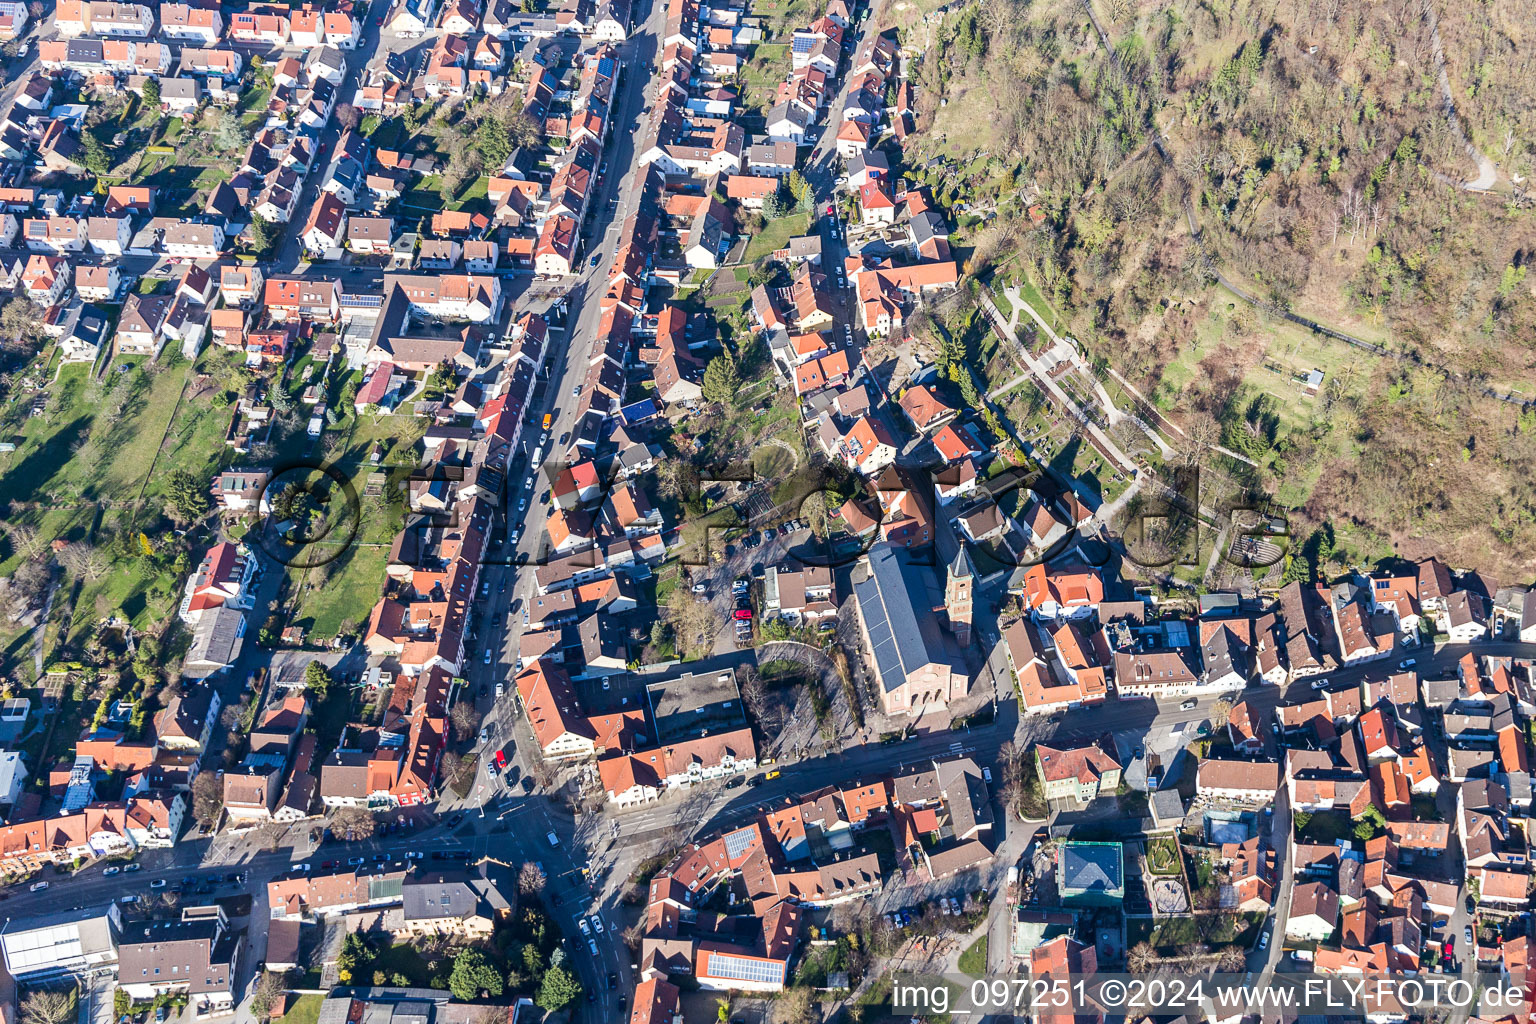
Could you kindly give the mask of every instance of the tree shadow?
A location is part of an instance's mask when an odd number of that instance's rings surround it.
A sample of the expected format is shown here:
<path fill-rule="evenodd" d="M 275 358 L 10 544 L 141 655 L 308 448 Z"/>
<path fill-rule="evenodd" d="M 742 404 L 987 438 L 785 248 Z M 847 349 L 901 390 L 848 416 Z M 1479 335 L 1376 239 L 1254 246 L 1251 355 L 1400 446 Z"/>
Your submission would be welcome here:
<path fill-rule="evenodd" d="M 34 500 L 70 461 L 70 450 L 75 441 L 83 436 L 92 422 L 89 416 L 79 416 L 60 429 L 45 443 L 0 475 L 0 503 L 15 501 L 25 502 Z"/>

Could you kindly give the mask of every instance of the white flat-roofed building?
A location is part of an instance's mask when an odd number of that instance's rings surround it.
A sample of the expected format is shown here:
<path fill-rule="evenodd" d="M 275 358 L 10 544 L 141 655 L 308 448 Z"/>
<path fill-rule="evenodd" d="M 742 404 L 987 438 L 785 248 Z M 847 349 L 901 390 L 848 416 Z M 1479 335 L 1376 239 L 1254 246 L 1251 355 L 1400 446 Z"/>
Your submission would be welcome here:
<path fill-rule="evenodd" d="M 8 920 L 0 929 L 0 952 L 4 957 L 7 970 L 19 981 L 37 981 L 114 965 L 117 961 L 117 936 L 121 927 L 121 916 L 115 902 L 48 915 Z"/>
<path fill-rule="evenodd" d="M 700 988 L 709 991 L 731 990 L 736 991 L 779 991 L 784 987 L 787 965 L 785 960 L 700 947 L 696 964 L 695 976 Z"/>

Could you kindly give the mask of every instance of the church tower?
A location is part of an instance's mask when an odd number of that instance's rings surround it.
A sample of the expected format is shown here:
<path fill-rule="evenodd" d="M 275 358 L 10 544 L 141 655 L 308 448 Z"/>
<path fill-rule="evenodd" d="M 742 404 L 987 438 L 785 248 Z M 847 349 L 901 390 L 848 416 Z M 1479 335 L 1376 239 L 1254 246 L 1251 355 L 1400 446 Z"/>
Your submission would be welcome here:
<path fill-rule="evenodd" d="M 971 641 L 974 570 L 966 545 L 962 542 L 955 558 L 947 568 L 945 592 L 945 608 L 951 629 L 961 647 L 968 647 Z"/>

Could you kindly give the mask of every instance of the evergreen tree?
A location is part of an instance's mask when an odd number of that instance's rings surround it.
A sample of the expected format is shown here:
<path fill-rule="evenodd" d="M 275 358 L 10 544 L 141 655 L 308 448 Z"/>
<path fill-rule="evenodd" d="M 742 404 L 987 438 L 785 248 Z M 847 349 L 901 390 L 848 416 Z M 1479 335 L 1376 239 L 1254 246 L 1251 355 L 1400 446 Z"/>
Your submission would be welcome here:
<path fill-rule="evenodd" d="M 570 972 L 563 967 L 553 966 L 544 975 L 536 1001 L 539 1006 L 550 1012 L 556 1012 L 574 1001 L 582 993 L 582 987 L 578 979 Z"/>
<path fill-rule="evenodd" d="M 482 990 L 493 996 L 500 996 L 504 988 L 503 976 L 488 960 L 485 954 L 478 949 L 468 948 L 463 950 L 456 956 L 448 985 L 450 991 L 456 999 L 465 1002 L 476 999 Z"/>
<path fill-rule="evenodd" d="M 710 361 L 705 370 L 702 383 L 702 389 L 704 400 L 718 404 L 727 404 L 733 401 L 741 385 L 739 371 L 734 358 L 727 353 L 716 357 Z"/>
<path fill-rule="evenodd" d="M 330 674 L 324 665 L 317 660 L 309 663 L 306 667 L 304 679 L 305 687 L 314 697 L 317 702 L 326 700 L 328 693 L 328 689 L 332 681 Z"/>
<path fill-rule="evenodd" d="M 179 469 L 172 472 L 168 481 L 166 503 L 168 512 L 180 525 L 195 522 L 207 514 L 211 507 L 211 501 L 205 488 L 193 474 L 186 470 Z"/>

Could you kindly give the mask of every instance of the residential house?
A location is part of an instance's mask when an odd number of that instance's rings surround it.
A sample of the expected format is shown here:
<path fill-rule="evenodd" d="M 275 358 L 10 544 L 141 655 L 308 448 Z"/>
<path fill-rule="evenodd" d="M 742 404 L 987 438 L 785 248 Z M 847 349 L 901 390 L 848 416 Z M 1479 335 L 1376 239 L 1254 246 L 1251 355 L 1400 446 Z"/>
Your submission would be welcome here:
<path fill-rule="evenodd" d="M 1120 783 L 1122 768 L 1111 752 L 1113 741 L 1107 737 L 1095 743 L 1075 748 L 1059 749 L 1038 743 L 1035 748 L 1037 772 L 1046 800 L 1070 800 L 1080 805 L 1089 804 L 1103 794 L 1113 795 Z"/>

